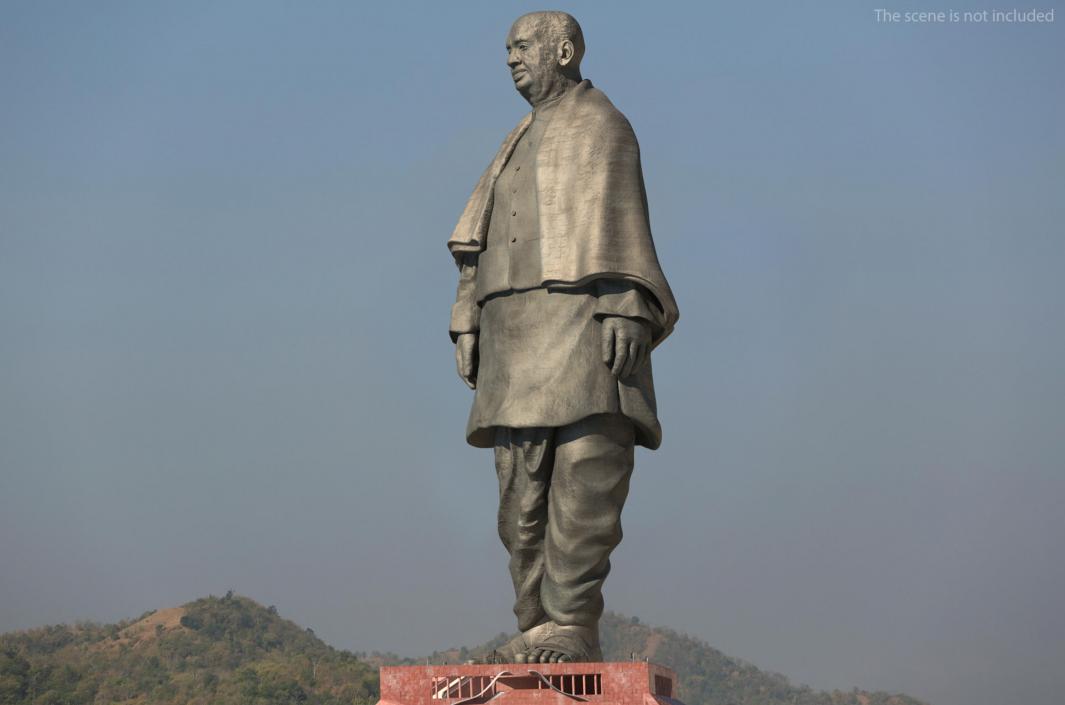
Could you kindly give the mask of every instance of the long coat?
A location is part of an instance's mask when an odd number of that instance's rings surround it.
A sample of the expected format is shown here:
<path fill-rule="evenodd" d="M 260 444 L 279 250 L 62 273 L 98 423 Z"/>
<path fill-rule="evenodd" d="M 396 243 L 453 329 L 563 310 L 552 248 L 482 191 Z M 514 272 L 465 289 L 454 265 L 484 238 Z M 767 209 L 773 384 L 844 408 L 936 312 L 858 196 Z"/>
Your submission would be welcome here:
<path fill-rule="evenodd" d="M 655 449 L 661 441 L 650 362 L 625 379 L 614 378 L 601 360 L 602 318 L 618 314 L 651 323 L 653 345 L 659 344 L 672 330 L 679 314 L 673 295 L 660 268 L 650 231 L 638 145 L 629 123 L 602 93 L 585 80 L 567 92 L 557 104 L 537 111 L 535 127 L 531 113 L 510 133 L 476 187 L 448 244 L 460 267 L 460 283 L 451 323 L 451 335 L 480 331 L 480 366 L 476 396 L 467 427 L 467 440 L 474 446 L 491 447 L 496 427 L 565 426 L 593 414 L 622 413 L 634 423 L 637 443 Z M 488 243 L 489 235 L 499 240 L 498 227 L 511 226 L 521 221 L 514 246 Z M 503 210 L 535 214 L 517 220 L 493 221 L 497 197 Z M 531 171 L 534 180 L 514 183 L 518 168 L 523 176 Z M 512 189 L 521 202 L 507 205 Z M 519 271 L 520 284 L 510 276 Z M 526 265 L 515 268 L 515 257 Z"/>

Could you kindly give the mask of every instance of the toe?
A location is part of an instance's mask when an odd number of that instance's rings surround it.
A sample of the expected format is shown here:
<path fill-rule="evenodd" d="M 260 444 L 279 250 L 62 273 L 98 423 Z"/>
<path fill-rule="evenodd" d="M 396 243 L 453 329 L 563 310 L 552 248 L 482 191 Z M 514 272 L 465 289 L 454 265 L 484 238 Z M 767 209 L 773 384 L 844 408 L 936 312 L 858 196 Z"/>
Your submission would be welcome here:
<path fill-rule="evenodd" d="M 548 663 L 552 661 L 552 656 L 554 652 L 549 650 L 543 650 L 540 655 L 539 659 L 540 663 Z"/>
<path fill-rule="evenodd" d="M 561 663 L 570 662 L 571 660 L 570 656 L 569 656 L 565 654 L 562 654 L 558 656 L 557 661 Z"/>

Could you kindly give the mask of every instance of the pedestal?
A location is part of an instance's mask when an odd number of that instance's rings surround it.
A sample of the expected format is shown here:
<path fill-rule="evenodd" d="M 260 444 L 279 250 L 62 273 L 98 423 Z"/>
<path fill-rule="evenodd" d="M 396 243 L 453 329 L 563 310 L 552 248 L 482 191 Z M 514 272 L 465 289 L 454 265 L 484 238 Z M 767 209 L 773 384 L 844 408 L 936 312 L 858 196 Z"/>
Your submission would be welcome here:
<path fill-rule="evenodd" d="M 682 705 L 677 699 L 677 675 L 670 669 L 647 662 L 612 662 L 604 663 L 434 665 L 382 667 L 380 671 L 381 705 L 480 705 L 492 701 L 500 705 L 575 705 L 580 702 L 595 705 Z"/>

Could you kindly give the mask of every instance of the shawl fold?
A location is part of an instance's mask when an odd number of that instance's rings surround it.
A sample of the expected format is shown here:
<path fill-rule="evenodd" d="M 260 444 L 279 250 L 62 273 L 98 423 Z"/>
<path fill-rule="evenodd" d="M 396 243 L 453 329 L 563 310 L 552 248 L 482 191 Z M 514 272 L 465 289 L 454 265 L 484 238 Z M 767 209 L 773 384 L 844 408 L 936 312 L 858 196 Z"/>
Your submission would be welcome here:
<path fill-rule="evenodd" d="M 665 325 L 652 344 L 656 346 L 671 333 L 679 316 L 679 309 L 659 264 L 651 233 L 638 144 L 630 124 L 602 92 L 585 80 L 567 92 L 552 113 L 537 153 L 535 166 L 543 286 L 578 286 L 598 278 L 622 278 L 644 286 L 654 297 L 663 313 Z M 494 187 L 516 144 L 532 121 L 531 112 L 510 132 L 487 170 L 482 174 L 447 244 L 457 261 L 466 254 L 484 251 L 492 212 Z"/>

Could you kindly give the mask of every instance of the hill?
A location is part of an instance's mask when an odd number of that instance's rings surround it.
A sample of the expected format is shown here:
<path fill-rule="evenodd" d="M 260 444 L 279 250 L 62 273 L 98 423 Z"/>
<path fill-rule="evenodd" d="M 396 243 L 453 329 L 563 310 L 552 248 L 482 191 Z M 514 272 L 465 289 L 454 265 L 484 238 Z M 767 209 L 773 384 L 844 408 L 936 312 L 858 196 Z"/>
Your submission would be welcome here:
<path fill-rule="evenodd" d="M 0 636 L 0 702 L 4 705 L 75 705 L 97 703 L 204 705 L 305 703 L 309 705 L 371 704 L 377 701 L 377 670 L 349 652 L 334 649 L 303 628 L 279 616 L 275 609 L 229 593 L 224 598 L 208 597 L 177 608 L 150 612 L 136 620 L 109 625 L 82 623 L 72 626 L 53 626 Z"/>
<path fill-rule="evenodd" d="M 370 705 L 378 700 L 377 666 L 389 663 L 424 663 L 425 659 L 408 659 L 389 654 L 358 654 L 333 648 L 305 629 L 247 598 L 228 593 L 223 597 L 206 597 L 179 607 L 149 612 L 137 619 L 110 625 L 79 623 L 0 635 L 0 705 L 74 705 L 104 703 L 179 705 L 266 705 L 298 703 L 309 705 Z M 604 653 L 608 660 L 650 659 L 673 667 L 680 677 L 680 696 L 687 705 L 922 705 L 909 696 L 859 691 L 816 691 L 728 656 L 701 641 L 667 629 L 648 627 L 639 621 L 608 613 L 602 623 Z M 502 634 L 477 648 L 462 647 L 432 654 L 431 662 L 459 662 L 485 654 L 508 637 Z"/>
<path fill-rule="evenodd" d="M 858 690 L 825 692 L 791 684 L 787 678 L 779 674 L 763 671 L 750 664 L 727 655 L 702 641 L 669 629 L 647 626 L 634 619 L 615 614 L 608 614 L 604 619 L 602 638 L 605 657 L 614 660 L 625 660 L 634 654 L 637 659 L 646 659 L 672 667 L 678 674 L 681 698 L 689 705 L 922 705 L 921 701 L 908 696 Z"/>

